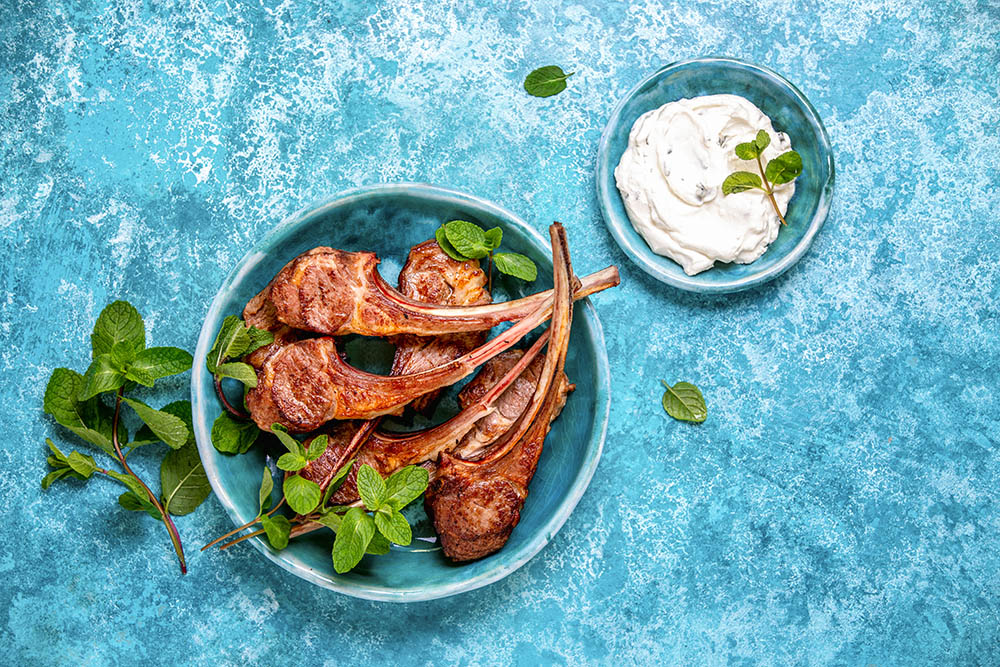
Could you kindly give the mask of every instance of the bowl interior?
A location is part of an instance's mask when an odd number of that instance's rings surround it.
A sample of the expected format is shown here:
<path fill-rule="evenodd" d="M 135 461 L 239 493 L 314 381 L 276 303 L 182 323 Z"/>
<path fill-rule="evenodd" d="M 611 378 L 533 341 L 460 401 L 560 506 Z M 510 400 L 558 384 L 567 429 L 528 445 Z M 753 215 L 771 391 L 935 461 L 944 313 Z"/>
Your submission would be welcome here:
<path fill-rule="evenodd" d="M 608 227 L 623 250 L 646 271 L 664 282 L 692 291 L 721 292 L 745 289 L 775 277 L 791 266 L 806 250 L 827 216 L 833 187 L 834 168 L 828 136 L 816 112 L 802 94 L 779 75 L 764 68 L 728 59 L 704 58 L 666 66 L 642 82 L 624 98 L 612 115 L 602 137 L 598 156 L 597 183 L 599 202 Z M 793 149 L 801 154 L 804 168 L 786 214 L 787 224 L 761 258 L 750 264 L 717 263 L 713 269 L 688 277 L 677 263 L 653 252 L 631 225 L 615 183 L 614 170 L 627 145 L 632 125 L 643 113 L 680 99 L 714 94 L 735 94 L 750 100 L 772 119 L 775 129 L 789 134 Z"/>
<path fill-rule="evenodd" d="M 258 537 L 251 542 L 280 566 L 317 584 L 360 597 L 400 601 L 436 598 L 485 585 L 511 572 L 540 550 L 565 521 L 588 483 L 600 455 L 609 403 L 607 358 L 603 338 L 594 308 L 587 302 L 577 302 L 565 373 L 578 385 L 549 434 L 520 521 L 506 546 L 496 554 L 467 565 L 450 564 L 433 540 L 434 532 L 418 499 L 407 511 L 417 539 L 407 548 L 394 546 L 391 555 L 366 558 L 348 575 L 335 575 L 331 560 L 332 533 L 324 530 L 293 540 L 287 549 L 277 553 Z M 380 272 L 393 285 L 410 247 L 431 237 L 442 222 L 456 218 L 503 228 L 503 247 L 530 256 L 539 267 L 539 279 L 531 284 L 494 273 L 494 297 L 497 301 L 526 295 L 551 286 L 552 264 L 548 242 L 510 213 L 475 198 L 422 185 L 369 187 L 295 215 L 268 235 L 232 272 L 217 295 L 200 336 L 196 358 L 204 358 L 225 315 L 241 313 L 243 307 L 294 255 L 323 244 L 347 250 L 373 250 L 381 257 Z M 214 450 L 210 438 L 211 424 L 220 412 L 209 373 L 196 362 L 192 382 L 192 403 L 199 449 L 213 488 L 237 526 L 255 517 L 261 472 L 267 454 L 259 445 L 243 456 L 228 456 Z M 370 368 L 386 368 L 392 349 L 380 340 L 357 339 L 348 344 L 353 363 Z M 439 422 L 458 411 L 452 388 L 439 407 L 434 419 Z M 394 426 L 404 430 L 424 425 L 398 421 Z"/>

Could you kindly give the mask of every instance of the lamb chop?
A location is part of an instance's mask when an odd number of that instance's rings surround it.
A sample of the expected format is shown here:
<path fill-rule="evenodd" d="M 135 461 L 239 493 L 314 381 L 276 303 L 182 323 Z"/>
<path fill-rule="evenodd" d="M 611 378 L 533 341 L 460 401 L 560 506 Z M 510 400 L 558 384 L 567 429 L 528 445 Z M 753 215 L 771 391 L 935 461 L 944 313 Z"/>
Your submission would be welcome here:
<path fill-rule="evenodd" d="M 485 287 L 487 279 L 477 260 L 457 261 L 445 254 L 433 238 L 411 248 L 406 262 L 399 274 L 399 290 L 405 296 L 423 303 L 453 306 L 485 305 L 493 301 Z M 487 331 L 469 331 L 435 336 L 399 335 L 394 341 L 396 348 L 391 375 L 403 375 L 428 370 L 462 356 L 483 344 L 487 337 Z M 437 389 L 414 400 L 411 405 L 416 412 L 427 413 L 440 393 Z"/>
<path fill-rule="evenodd" d="M 524 319 L 544 304 L 551 304 L 552 291 L 541 292 L 521 299 L 498 304 L 458 307 L 429 305 L 407 297 L 388 285 L 377 271 L 378 258 L 372 252 L 350 252 L 327 247 L 317 247 L 295 258 L 278 273 L 272 282 L 268 297 L 275 309 L 276 319 L 290 327 L 334 336 L 352 333 L 373 336 L 389 336 L 401 334 L 434 335 L 489 329 L 503 322 Z M 583 279 L 577 299 L 619 283 L 617 268 L 609 267 Z"/>
<path fill-rule="evenodd" d="M 560 296 L 557 289 L 552 300 L 541 300 L 533 312 L 485 344 L 455 360 L 422 372 L 396 376 L 380 376 L 364 372 L 350 366 L 337 353 L 336 340 L 324 337 L 295 342 L 275 352 L 264 364 L 258 375 L 258 385 L 248 393 L 246 401 L 255 422 L 264 430 L 276 421 L 292 431 L 312 431 L 331 419 L 368 419 L 387 414 L 397 414 L 411 401 L 427 393 L 452 384 L 471 374 L 477 366 L 510 347 L 551 315 L 554 300 Z M 554 256 L 568 266 L 568 251 L 563 227 L 556 222 L 551 228 Z M 580 283 L 577 292 L 586 292 L 586 288 Z M 546 356 L 547 371 L 553 362 Z M 539 399 L 534 401 L 534 412 L 538 410 Z M 274 300 L 275 284 L 270 295 Z M 468 309 L 490 308 L 483 306 Z"/>
<path fill-rule="evenodd" d="M 440 454 L 435 476 L 425 495 L 425 507 L 434 524 L 446 556 L 457 561 L 475 560 L 495 552 L 505 544 L 517 523 L 551 423 L 565 404 L 566 390 L 562 382 L 553 382 L 556 375 L 562 377 L 567 349 L 565 344 L 557 345 L 556 341 L 568 338 L 572 312 L 571 307 L 558 319 L 553 316 L 552 337 L 544 370 L 530 404 L 513 425 L 485 456 L 476 461 L 461 460 L 446 452 Z M 567 262 L 558 268 L 567 268 Z"/>

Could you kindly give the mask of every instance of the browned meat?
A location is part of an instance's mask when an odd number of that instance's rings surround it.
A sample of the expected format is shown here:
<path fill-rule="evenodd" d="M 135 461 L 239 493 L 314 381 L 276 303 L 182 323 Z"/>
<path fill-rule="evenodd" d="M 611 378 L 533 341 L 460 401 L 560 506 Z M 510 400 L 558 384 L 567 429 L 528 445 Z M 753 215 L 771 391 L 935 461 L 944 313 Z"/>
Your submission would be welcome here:
<path fill-rule="evenodd" d="M 269 298 L 270 284 L 249 301 L 243 312 L 243 318 L 247 325 L 251 325 L 259 329 L 270 331 L 274 337 L 273 343 L 257 349 L 243 359 L 259 370 L 270 356 L 283 347 L 302 338 L 303 333 L 284 324 L 277 319 L 275 308 Z"/>
<path fill-rule="evenodd" d="M 487 279 L 477 260 L 459 262 L 448 257 L 434 239 L 413 246 L 399 275 L 399 290 L 406 297 L 425 303 L 453 306 L 483 305 L 491 303 L 490 293 L 485 289 Z M 437 336 L 420 336 L 409 334 L 398 336 L 395 341 L 396 350 L 391 375 L 404 375 L 429 370 L 462 356 L 484 343 L 487 336 L 487 331 L 469 331 Z M 439 390 L 425 394 L 413 401 L 411 405 L 417 412 L 427 412 L 439 395 Z"/>
<path fill-rule="evenodd" d="M 433 521 L 445 554 L 453 560 L 473 560 L 493 553 L 504 545 L 516 525 L 550 425 L 565 403 L 566 391 L 562 376 L 571 325 L 572 309 L 569 287 L 571 269 L 565 244 L 556 244 L 556 235 L 565 232 L 553 224 L 553 245 L 565 256 L 554 261 L 555 291 L 551 337 L 542 372 L 529 404 L 512 426 L 482 459 L 473 462 L 460 460 L 445 452 L 440 455 L 435 477 L 425 494 L 425 506 Z"/>
<path fill-rule="evenodd" d="M 377 272 L 378 258 L 371 252 L 350 252 L 319 246 L 295 258 L 272 281 L 269 297 L 275 308 L 277 319 L 291 327 L 334 336 L 352 333 L 374 336 L 389 336 L 401 334 L 434 335 L 489 329 L 502 322 L 524 319 L 543 305 L 551 309 L 552 291 L 547 291 L 506 303 L 474 306 L 438 306 L 419 302 L 405 296 L 387 284 Z M 619 284 L 618 272 L 614 266 L 582 279 L 576 299 Z"/>
<path fill-rule="evenodd" d="M 328 444 L 326 452 L 299 472 L 301 476 L 317 483 L 324 490 L 335 473 L 350 459 L 358 445 L 367 437 L 374 425 L 372 421 L 332 421 L 322 430 L 328 437 Z M 306 442 L 308 448 L 315 436 Z"/>
<path fill-rule="evenodd" d="M 542 369 L 542 358 L 536 358 L 499 398 L 495 403 L 496 411 L 479 420 L 463 438 L 454 453 L 457 458 L 468 460 L 479 458 L 493 442 L 507 432 L 527 407 L 537 387 Z M 479 401 L 524 354 L 522 350 L 508 350 L 487 362 L 459 394 L 459 405 L 463 409 Z M 566 375 L 560 372 L 559 380 L 564 392 L 572 391 L 575 386 L 569 385 Z"/>

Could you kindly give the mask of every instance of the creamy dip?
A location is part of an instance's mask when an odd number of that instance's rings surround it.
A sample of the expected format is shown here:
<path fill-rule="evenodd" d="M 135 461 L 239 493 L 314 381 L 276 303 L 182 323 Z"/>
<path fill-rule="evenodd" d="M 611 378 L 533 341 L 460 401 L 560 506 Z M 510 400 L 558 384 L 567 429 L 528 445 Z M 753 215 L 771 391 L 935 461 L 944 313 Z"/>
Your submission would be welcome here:
<path fill-rule="evenodd" d="M 792 148 L 787 134 L 775 132 L 770 119 L 748 99 L 733 95 L 710 95 L 668 103 L 641 116 L 632 127 L 627 148 L 615 170 L 615 179 L 633 226 L 654 252 L 677 261 L 689 276 L 710 269 L 715 261 L 749 263 L 759 258 L 779 233 L 780 221 L 764 191 L 754 189 L 724 196 L 720 187 L 727 176 L 736 170 L 760 174 L 755 160 L 746 162 L 735 155 L 735 145 L 753 140 L 759 129 L 768 132 L 772 142 L 762 154 L 763 163 Z M 774 196 L 783 216 L 795 190 L 794 182 L 774 187 Z"/>

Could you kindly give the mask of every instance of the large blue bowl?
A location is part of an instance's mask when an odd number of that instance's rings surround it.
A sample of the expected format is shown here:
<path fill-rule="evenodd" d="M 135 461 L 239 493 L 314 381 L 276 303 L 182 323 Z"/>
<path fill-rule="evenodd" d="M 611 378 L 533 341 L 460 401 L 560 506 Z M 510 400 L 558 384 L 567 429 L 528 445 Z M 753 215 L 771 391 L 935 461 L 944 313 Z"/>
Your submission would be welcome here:
<path fill-rule="evenodd" d="M 801 92 L 780 75 L 766 68 L 727 58 L 700 58 L 667 65 L 639 83 L 615 108 L 600 140 L 596 175 L 598 199 L 607 226 L 622 250 L 645 271 L 663 282 L 685 290 L 707 293 L 734 292 L 758 285 L 774 278 L 790 268 L 808 249 L 829 214 L 834 186 L 834 162 L 828 135 L 816 111 Z M 735 94 L 750 100 L 772 119 L 774 128 L 790 135 L 793 149 L 801 154 L 804 168 L 785 217 L 788 223 L 763 255 L 752 264 L 716 263 L 714 268 L 690 277 L 671 259 L 653 252 L 631 224 L 615 183 L 614 170 L 626 148 L 632 126 L 641 115 L 672 101 L 712 94 Z"/>
<path fill-rule="evenodd" d="M 317 245 L 327 245 L 348 250 L 372 250 L 380 256 L 380 273 L 393 283 L 410 247 L 431 238 L 440 223 L 453 219 L 473 220 L 485 227 L 501 226 L 504 248 L 529 255 L 539 267 L 539 279 L 530 284 L 508 277 L 494 277 L 494 297 L 499 300 L 519 297 L 552 286 L 552 266 L 549 242 L 512 213 L 472 196 L 420 184 L 380 185 L 356 190 L 296 213 L 270 232 L 229 274 L 212 303 L 198 341 L 192 380 L 192 404 L 195 430 L 199 451 L 213 490 L 235 524 L 242 525 L 256 516 L 261 472 L 266 458 L 259 445 L 243 456 L 222 455 L 211 446 L 210 427 L 221 410 L 203 361 L 225 316 L 241 313 L 244 304 L 294 256 Z M 577 386 L 549 434 L 519 522 L 506 546 L 495 555 L 460 566 L 447 561 L 435 542 L 420 501 L 406 510 L 417 535 L 426 537 L 383 556 L 366 556 L 358 567 L 344 576 L 334 573 L 330 552 L 334 534 L 325 530 L 293 540 L 285 551 L 274 551 L 260 537 L 249 540 L 257 550 L 289 572 L 321 586 L 361 598 L 402 602 L 439 598 L 478 588 L 510 574 L 542 549 L 569 517 L 592 477 L 602 450 L 610 404 L 609 370 L 602 330 L 593 306 L 586 300 L 576 303 L 566 373 Z M 454 399 L 444 401 L 436 416 L 440 420 L 456 410 Z M 359 346 L 372 347 L 373 341 L 357 341 Z M 577 271 L 604 268 L 576 266 Z"/>

